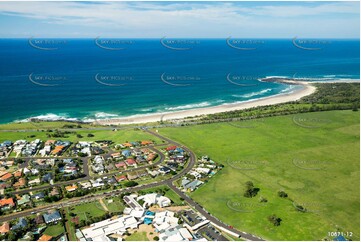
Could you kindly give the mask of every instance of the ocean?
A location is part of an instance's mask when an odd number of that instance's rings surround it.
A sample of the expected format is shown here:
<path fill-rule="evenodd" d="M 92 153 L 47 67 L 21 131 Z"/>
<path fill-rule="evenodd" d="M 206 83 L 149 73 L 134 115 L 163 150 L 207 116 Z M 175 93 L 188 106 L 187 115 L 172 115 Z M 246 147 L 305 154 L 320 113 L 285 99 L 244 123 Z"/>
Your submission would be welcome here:
<path fill-rule="evenodd" d="M 259 82 L 259 79 L 272 76 L 303 78 L 314 80 L 360 79 L 360 40 L 340 40 L 329 39 L 316 42 L 295 42 L 290 39 L 238 40 L 212 39 L 92 39 L 37 39 L 0 39 L 0 123 L 19 121 L 25 121 L 33 117 L 52 120 L 61 119 L 88 121 L 99 119 L 112 118 L 182 110 L 226 104 L 251 100 L 293 91 L 300 87 L 274 83 Z"/>

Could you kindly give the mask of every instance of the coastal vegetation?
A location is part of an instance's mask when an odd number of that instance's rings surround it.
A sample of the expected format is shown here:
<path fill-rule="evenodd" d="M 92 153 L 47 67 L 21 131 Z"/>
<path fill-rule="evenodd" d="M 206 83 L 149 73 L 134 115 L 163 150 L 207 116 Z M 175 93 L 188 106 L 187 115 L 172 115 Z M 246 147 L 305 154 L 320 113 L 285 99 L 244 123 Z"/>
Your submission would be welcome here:
<path fill-rule="evenodd" d="M 184 125 L 219 122 L 223 122 L 254 119 L 268 117 L 293 114 L 311 112 L 338 110 L 350 110 L 357 111 L 360 107 L 360 83 L 316 83 L 314 84 L 317 88 L 316 92 L 297 101 L 280 104 L 257 107 L 241 110 L 205 115 L 196 119 L 194 118 L 190 118 L 184 122 Z"/>

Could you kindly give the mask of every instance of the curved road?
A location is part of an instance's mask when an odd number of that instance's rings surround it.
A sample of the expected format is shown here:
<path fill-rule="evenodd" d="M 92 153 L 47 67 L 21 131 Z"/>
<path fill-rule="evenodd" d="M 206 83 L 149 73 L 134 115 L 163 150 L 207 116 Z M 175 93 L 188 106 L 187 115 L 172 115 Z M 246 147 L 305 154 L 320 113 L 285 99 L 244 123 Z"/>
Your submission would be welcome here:
<path fill-rule="evenodd" d="M 195 164 L 196 160 L 197 159 L 195 155 L 190 149 L 186 147 L 181 144 L 171 140 L 157 133 L 152 131 L 147 130 L 145 131 L 159 138 L 167 141 L 181 147 L 185 150 L 190 154 L 189 165 L 183 170 L 184 172 L 180 173 L 165 182 L 167 185 L 190 205 L 200 213 L 208 220 L 219 227 L 221 227 L 236 234 L 245 239 L 255 241 L 264 241 L 259 237 L 254 235 L 239 231 L 222 222 L 213 216 L 197 203 L 184 193 L 175 186 L 173 185 L 173 181 L 177 180 L 182 176 L 187 173 L 192 169 Z"/>
<path fill-rule="evenodd" d="M 63 202 L 59 202 L 44 206 L 40 208 L 35 208 L 0 217 L 0 222 L 12 220 L 21 217 L 28 216 L 35 213 L 45 212 L 51 209 L 57 209 L 95 200 L 100 198 L 113 196 L 121 194 L 125 192 L 133 192 L 145 189 L 166 185 L 170 187 L 180 197 L 212 223 L 219 227 L 232 232 L 247 240 L 258 241 L 262 241 L 261 238 L 254 235 L 239 231 L 222 222 L 212 215 L 187 195 L 173 185 L 173 182 L 177 180 L 190 171 L 194 166 L 197 159 L 195 154 L 190 149 L 183 145 L 159 134 L 155 132 L 145 129 L 144 131 L 149 133 L 163 140 L 167 141 L 167 143 L 175 145 L 182 148 L 189 153 L 190 157 L 186 167 L 179 173 L 167 180 L 147 184 L 129 188 L 121 189 L 94 195 L 88 195 L 77 198 L 73 198 Z M 159 162 L 152 164 L 155 165 L 163 162 L 165 158 L 163 153 L 152 147 L 150 148 L 159 154 L 161 158 Z M 126 171 L 132 171 L 142 169 L 148 166 L 142 166 L 144 167 L 134 168 Z M 38 188 L 43 189 L 50 187 L 56 186 L 58 185 L 49 186 Z M 69 181 L 70 183 L 78 182 L 78 180 Z M 104 176 L 109 176 L 109 174 L 105 174 Z M 89 179 L 88 176 L 83 179 Z M 26 190 L 22 190 L 21 192 L 26 192 Z"/>

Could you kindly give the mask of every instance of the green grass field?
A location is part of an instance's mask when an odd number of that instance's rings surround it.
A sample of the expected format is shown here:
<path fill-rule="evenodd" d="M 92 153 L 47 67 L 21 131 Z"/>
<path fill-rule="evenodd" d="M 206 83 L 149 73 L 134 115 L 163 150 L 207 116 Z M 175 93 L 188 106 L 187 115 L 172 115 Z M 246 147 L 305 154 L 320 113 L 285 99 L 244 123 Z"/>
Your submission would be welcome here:
<path fill-rule="evenodd" d="M 329 111 L 268 118 L 258 120 L 228 123 L 221 123 L 195 126 L 159 129 L 159 133 L 182 143 L 186 145 L 195 152 L 197 156 L 208 155 L 214 160 L 222 163 L 225 167 L 206 184 L 190 195 L 211 213 L 223 221 L 241 230 L 255 234 L 269 240 L 320 240 L 328 237 L 328 232 L 337 231 L 352 232 L 353 236 L 348 238 L 355 240 L 360 240 L 360 222 L 359 151 L 359 138 L 360 127 L 359 112 L 345 111 Z M 252 181 L 256 187 L 261 188 L 257 196 L 252 198 L 243 197 L 246 181 Z M 268 221 L 268 216 L 275 214 L 282 219 L 281 226 L 275 226 Z M 290 199 L 278 197 L 277 192 L 281 190 L 285 191 Z M 300 212 L 294 207 L 298 204 L 306 208 L 308 212 Z M 261 196 L 267 199 L 267 203 L 258 202 Z"/>
<path fill-rule="evenodd" d="M 149 241 L 146 235 L 146 232 L 136 232 L 126 238 L 125 241 Z"/>
<path fill-rule="evenodd" d="M 143 131 L 131 129 L 114 131 L 110 130 L 85 130 L 73 131 L 77 133 L 76 134 L 66 134 L 67 138 L 47 138 L 47 132 L 37 131 L 0 131 L 0 142 L 7 140 L 15 141 L 21 139 L 30 140 L 40 139 L 44 141 L 49 139 L 68 140 L 72 142 L 81 141 L 111 140 L 116 143 L 123 143 L 127 141 L 149 140 L 153 140 L 158 143 L 161 143 L 161 140 Z M 87 137 L 88 134 L 93 134 L 95 137 Z M 77 134 L 79 134 L 83 136 L 83 138 L 78 138 Z"/>
<path fill-rule="evenodd" d="M 117 212 L 122 211 L 124 210 L 124 206 L 122 202 L 120 201 L 120 197 L 113 197 L 106 199 L 104 197 L 103 201 L 107 208 L 108 208 L 109 212 Z M 109 200 L 113 200 L 113 202 L 112 203 L 108 203 Z"/>
<path fill-rule="evenodd" d="M 73 125 L 75 129 L 78 124 L 76 123 L 61 121 L 55 121 L 53 122 L 29 122 L 15 123 L 0 124 L 0 130 L 16 130 L 33 129 L 37 130 L 38 129 L 54 129 L 56 128 L 60 129 L 64 128 L 64 125 Z M 80 124 L 82 129 L 83 128 L 87 128 L 104 127 L 99 125 L 85 124 Z"/>
<path fill-rule="evenodd" d="M 59 223 L 58 224 L 49 226 L 45 229 L 44 234 L 49 235 L 53 237 L 56 237 L 65 232 L 64 226 Z"/>
<path fill-rule="evenodd" d="M 75 206 L 70 209 L 70 212 L 72 212 L 78 216 L 79 216 L 79 221 L 81 220 L 85 220 L 85 221 L 91 217 L 99 217 L 105 214 L 106 212 L 102 207 L 99 202 L 100 201 L 94 201 L 96 202 L 85 203 Z"/>

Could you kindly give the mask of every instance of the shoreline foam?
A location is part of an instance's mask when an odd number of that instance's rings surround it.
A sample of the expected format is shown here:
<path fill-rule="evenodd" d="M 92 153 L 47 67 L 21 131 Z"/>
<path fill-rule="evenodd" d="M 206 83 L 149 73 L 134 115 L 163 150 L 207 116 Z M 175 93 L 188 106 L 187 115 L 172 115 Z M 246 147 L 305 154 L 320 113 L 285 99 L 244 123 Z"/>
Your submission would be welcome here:
<path fill-rule="evenodd" d="M 360 83 L 360 80 L 352 79 L 340 79 L 332 81 L 305 81 L 302 79 L 283 77 L 275 77 L 271 76 L 258 81 L 265 82 L 274 79 L 278 79 L 277 82 L 300 87 L 301 88 L 286 88 L 287 92 L 281 92 L 270 96 L 251 99 L 243 101 L 238 101 L 230 103 L 223 103 L 219 105 L 213 106 L 198 107 L 184 110 L 177 110 L 173 108 L 175 110 L 169 111 L 155 113 L 139 114 L 121 117 L 111 117 L 117 115 L 101 112 L 97 113 L 94 117 L 88 117 L 83 119 L 75 118 L 71 118 L 61 115 L 51 114 L 41 115 L 21 120 L 16 120 L 13 122 L 31 122 L 32 120 L 47 121 L 65 121 L 72 122 L 93 123 L 103 125 L 126 125 L 146 123 L 171 120 L 177 120 L 189 117 L 212 114 L 245 109 L 260 106 L 273 105 L 298 100 L 303 97 L 312 94 L 317 88 L 311 84 L 320 83 Z M 46 116 L 50 116 L 47 118 L 43 118 Z"/>
<path fill-rule="evenodd" d="M 234 103 L 218 105 L 219 106 L 205 107 L 179 111 L 158 113 L 154 114 L 140 115 L 135 115 L 122 118 L 118 118 L 101 120 L 97 120 L 96 123 L 103 125 L 121 125 L 147 123 L 162 121 L 181 119 L 188 117 L 191 117 L 231 111 L 240 110 L 254 107 L 261 106 L 278 104 L 298 100 L 303 97 L 311 94 L 316 91 L 316 87 L 311 83 L 299 81 L 295 81 L 287 80 L 287 84 L 303 86 L 300 88 L 288 93 L 281 93 L 266 97 Z"/>

